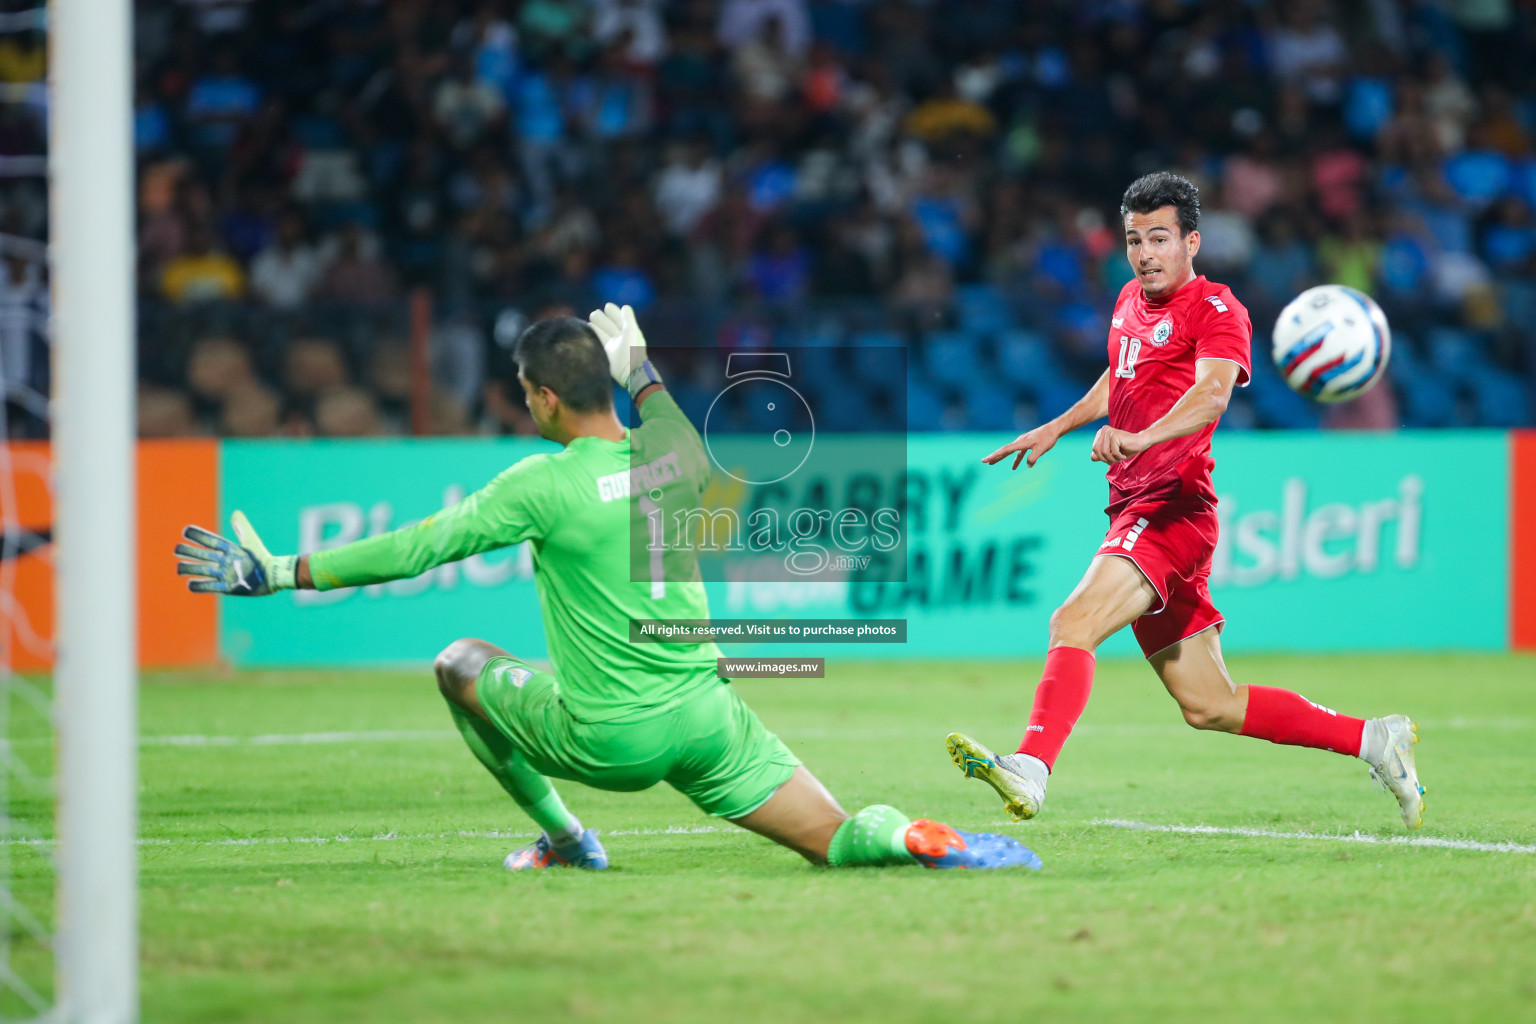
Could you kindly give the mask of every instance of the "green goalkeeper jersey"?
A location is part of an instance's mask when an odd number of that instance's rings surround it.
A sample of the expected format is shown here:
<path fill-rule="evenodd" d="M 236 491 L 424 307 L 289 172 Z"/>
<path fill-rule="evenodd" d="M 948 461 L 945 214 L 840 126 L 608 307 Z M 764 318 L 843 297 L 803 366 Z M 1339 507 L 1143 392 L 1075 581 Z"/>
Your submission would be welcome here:
<path fill-rule="evenodd" d="M 524 541 L 529 541 L 550 656 L 566 710 L 583 721 L 603 721 L 667 705 L 700 686 L 718 683 L 715 671 L 719 650 L 713 642 L 629 642 L 630 618 L 708 619 L 708 604 L 695 562 L 685 551 L 667 551 L 665 567 L 646 544 L 647 513 L 697 505 L 711 471 L 700 436 L 668 393 L 657 390 L 643 402 L 643 423 L 617 442 L 589 436 L 576 438 L 559 453 L 529 455 L 503 472 L 482 489 L 413 526 L 310 555 L 310 569 L 318 590 L 358 586 L 418 575 L 435 566 Z"/>

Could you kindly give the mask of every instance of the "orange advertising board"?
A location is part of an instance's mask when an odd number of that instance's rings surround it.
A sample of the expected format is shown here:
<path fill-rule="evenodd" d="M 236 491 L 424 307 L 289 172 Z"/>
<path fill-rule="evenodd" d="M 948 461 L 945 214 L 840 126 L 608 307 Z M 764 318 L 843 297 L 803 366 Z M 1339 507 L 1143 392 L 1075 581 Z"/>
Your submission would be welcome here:
<path fill-rule="evenodd" d="M 217 661 L 218 603 L 189 593 L 175 571 L 172 551 L 187 521 L 218 527 L 218 443 L 212 440 L 139 441 L 137 452 L 137 598 L 139 664 L 154 667 L 205 665 Z M 12 442 L 0 454 L 0 474 L 0 518 L 11 532 L 0 565 L 0 639 L 10 653 L 11 667 L 22 671 L 45 669 L 52 664 L 53 618 L 51 456 L 47 442 Z"/>
<path fill-rule="evenodd" d="M 1536 529 L 1532 528 L 1536 521 L 1536 431 L 1518 431 L 1511 434 L 1510 526 L 1510 646 L 1515 649 L 1536 649 Z"/>

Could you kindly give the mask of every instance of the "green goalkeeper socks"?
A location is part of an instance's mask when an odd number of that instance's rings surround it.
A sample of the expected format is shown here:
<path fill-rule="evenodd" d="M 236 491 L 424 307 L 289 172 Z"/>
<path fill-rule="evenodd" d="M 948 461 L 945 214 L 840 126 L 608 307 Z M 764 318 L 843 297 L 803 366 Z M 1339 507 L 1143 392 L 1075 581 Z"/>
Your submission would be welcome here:
<path fill-rule="evenodd" d="M 879 866 L 917 863 L 917 859 L 906 848 L 906 832 L 912 822 L 901 812 L 887 805 L 872 805 L 864 808 L 842 823 L 834 835 L 829 846 L 827 861 L 830 867 Z"/>
<path fill-rule="evenodd" d="M 533 769 L 505 736 L 489 723 L 449 702 L 449 709 L 457 727 L 471 751 L 515 801 L 554 842 L 559 843 L 581 835 L 582 827 L 578 819 L 567 809 L 547 778 Z"/>

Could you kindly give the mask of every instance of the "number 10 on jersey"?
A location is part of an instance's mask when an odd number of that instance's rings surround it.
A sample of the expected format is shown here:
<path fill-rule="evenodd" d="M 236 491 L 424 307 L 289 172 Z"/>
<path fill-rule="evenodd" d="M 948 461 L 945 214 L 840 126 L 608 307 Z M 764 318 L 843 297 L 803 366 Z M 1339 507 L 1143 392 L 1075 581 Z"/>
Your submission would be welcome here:
<path fill-rule="evenodd" d="M 1135 366 L 1143 342 L 1139 339 L 1122 335 L 1120 345 L 1116 376 L 1120 378 L 1135 378 Z"/>

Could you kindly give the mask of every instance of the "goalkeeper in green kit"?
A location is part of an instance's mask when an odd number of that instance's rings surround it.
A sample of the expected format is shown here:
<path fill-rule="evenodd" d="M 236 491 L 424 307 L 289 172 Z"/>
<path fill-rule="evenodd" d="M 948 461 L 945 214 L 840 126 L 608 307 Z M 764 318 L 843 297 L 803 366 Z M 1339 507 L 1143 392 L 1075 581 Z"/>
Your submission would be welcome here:
<path fill-rule="evenodd" d="M 605 868 L 609 861 L 595 830 L 584 828 L 556 794 L 551 777 L 613 791 L 638 791 L 665 780 L 704 810 L 788 847 L 815 863 L 836 867 L 919 863 L 936 868 L 1040 867 L 1038 858 L 1010 836 L 969 833 L 929 820 L 910 820 L 892 807 L 874 804 L 850 816 L 717 673 L 718 648 L 711 642 L 630 643 L 630 619 L 708 619 L 704 585 L 696 578 L 631 580 L 631 529 L 636 508 L 659 490 L 695 503 L 711 474 L 705 446 L 646 358 L 645 343 L 631 309 L 610 304 L 587 321 L 566 317 L 536 322 L 519 339 L 515 353 L 528 407 L 542 434 L 564 450 L 525 457 L 468 498 L 410 527 L 309 555 L 271 556 L 242 512 L 233 513 L 235 541 L 190 525 L 176 551 L 192 591 L 254 597 L 294 588 L 336 589 L 416 576 L 438 565 L 525 541 L 530 544 L 553 672 L 545 672 L 483 639 L 458 639 L 437 656 L 434 673 L 450 712 L 469 749 L 543 832 L 535 842 L 505 858 L 509 870 L 552 867 Z M 630 431 L 619 422 L 613 406 L 609 374 L 632 395 L 644 423 Z"/>

